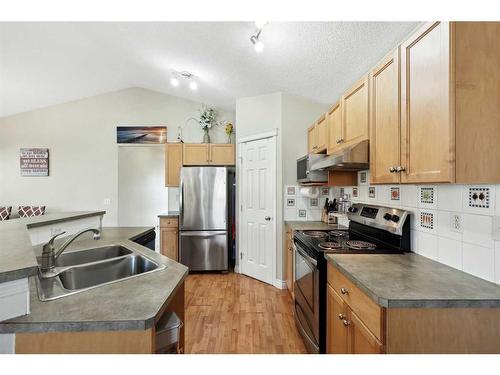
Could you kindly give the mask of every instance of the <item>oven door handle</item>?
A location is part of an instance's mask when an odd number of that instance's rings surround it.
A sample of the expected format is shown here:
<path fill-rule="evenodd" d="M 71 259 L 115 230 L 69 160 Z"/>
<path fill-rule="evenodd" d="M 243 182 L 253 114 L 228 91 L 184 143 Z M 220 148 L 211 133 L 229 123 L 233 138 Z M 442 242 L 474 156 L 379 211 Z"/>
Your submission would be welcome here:
<path fill-rule="evenodd" d="M 294 243 L 294 248 L 296 252 L 297 252 L 310 263 L 314 265 L 315 266 L 317 266 L 317 262 L 316 260 L 312 258 L 308 255 L 298 246 Z"/>

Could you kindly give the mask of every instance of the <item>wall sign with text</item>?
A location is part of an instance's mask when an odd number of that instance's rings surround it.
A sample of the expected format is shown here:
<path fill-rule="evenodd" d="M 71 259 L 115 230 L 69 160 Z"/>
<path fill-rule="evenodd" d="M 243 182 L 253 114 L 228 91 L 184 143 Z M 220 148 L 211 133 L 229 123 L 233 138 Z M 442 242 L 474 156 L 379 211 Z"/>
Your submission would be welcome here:
<path fill-rule="evenodd" d="M 46 148 L 20 148 L 20 164 L 21 176 L 49 176 L 49 150 Z"/>

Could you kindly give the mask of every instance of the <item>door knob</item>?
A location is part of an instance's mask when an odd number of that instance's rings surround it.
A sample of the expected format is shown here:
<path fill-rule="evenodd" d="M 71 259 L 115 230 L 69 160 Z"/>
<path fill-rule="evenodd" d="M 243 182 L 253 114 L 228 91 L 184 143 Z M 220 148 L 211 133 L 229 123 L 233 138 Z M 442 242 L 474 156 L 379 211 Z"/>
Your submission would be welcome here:
<path fill-rule="evenodd" d="M 270 216 L 266 216 L 265 219 L 266 221 L 270 221 L 271 219 L 271 217 Z"/>

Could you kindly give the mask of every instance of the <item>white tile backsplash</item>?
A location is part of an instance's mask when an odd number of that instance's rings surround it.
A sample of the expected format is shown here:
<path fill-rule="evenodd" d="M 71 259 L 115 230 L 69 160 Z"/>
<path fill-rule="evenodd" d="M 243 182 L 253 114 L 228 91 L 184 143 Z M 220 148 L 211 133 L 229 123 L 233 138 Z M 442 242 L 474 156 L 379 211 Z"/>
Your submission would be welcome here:
<path fill-rule="evenodd" d="M 482 278 L 500 284 L 500 241 L 495 241 L 492 234 L 493 226 L 493 215 L 500 216 L 500 185 L 460 185 L 454 184 L 432 185 L 370 185 L 369 178 L 367 184 L 358 184 L 358 198 L 353 198 L 352 202 L 364 202 L 402 208 L 410 212 L 411 228 L 411 242 L 413 251 L 427 257 Z M 471 208 L 468 203 L 468 193 L 470 187 L 490 187 L 490 207 L 486 209 L 477 207 Z M 433 229 L 420 227 L 420 211 L 434 214 Z M 421 203 L 420 198 L 421 188 L 433 188 L 433 203 Z M 460 215 L 461 231 L 453 231 L 451 225 L 452 215 Z M 394 201 L 390 199 L 390 187 L 400 187 L 400 201 Z M 368 197 L 368 186 L 374 186 L 376 190 L 376 195 L 375 199 Z"/>
<path fill-rule="evenodd" d="M 450 239 L 442 237 L 438 237 L 438 261 L 447 265 L 453 267 L 457 269 L 462 269 L 462 256 L 463 252 L 462 247 L 462 242 L 457 240 Z"/>
<path fill-rule="evenodd" d="M 492 228 L 493 226 L 492 217 L 488 216 L 469 214 L 464 214 L 462 223 L 463 229 L 463 241 L 468 243 L 486 247 L 493 248 L 494 244 L 492 237 Z"/>
<path fill-rule="evenodd" d="M 495 282 L 495 251 L 494 249 L 466 243 L 463 243 L 463 270 L 466 272 L 487 280 Z"/>

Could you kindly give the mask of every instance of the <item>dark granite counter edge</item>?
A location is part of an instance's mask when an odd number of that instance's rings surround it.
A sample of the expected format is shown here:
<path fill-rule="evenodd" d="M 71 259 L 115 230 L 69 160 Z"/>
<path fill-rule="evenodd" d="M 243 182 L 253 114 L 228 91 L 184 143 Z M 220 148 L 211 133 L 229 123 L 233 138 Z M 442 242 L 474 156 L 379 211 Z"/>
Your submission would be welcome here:
<path fill-rule="evenodd" d="M 371 299 L 381 307 L 390 308 L 500 308 L 500 300 L 496 300 L 480 299 L 476 300 L 470 299 L 423 299 L 419 300 L 409 299 L 390 299 L 380 296 L 375 293 L 366 285 L 354 277 L 351 273 L 325 254 L 325 258 L 336 268 L 367 295 Z"/>
<path fill-rule="evenodd" d="M 0 273 L 0 283 L 1 283 L 23 279 L 36 274 L 38 270 L 38 265 L 36 265 L 36 266 L 19 269 Z"/>
<path fill-rule="evenodd" d="M 179 282 L 162 306 L 156 315 L 143 320 L 104 321 L 85 321 L 63 322 L 39 323 L 41 322 L 25 322 L 0 324 L 0 334 L 31 333 L 64 332 L 102 331 L 144 330 L 152 328 L 164 313 L 173 298 L 190 272 L 186 270 Z"/>
<path fill-rule="evenodd" d="M 81 219 L 95 216 L 99 216 L 104 215 L 107 211 L 94 211 L 90 212 L 84 212 L 66 216 L 64 217 L 57 218 L 46 220 L 42 220 L 35 222 L 26 224 L 26 227 L 29 229 L 53 224 L 63 222 Z M 43 219 L 42 215 L 39 219 Z"/>

